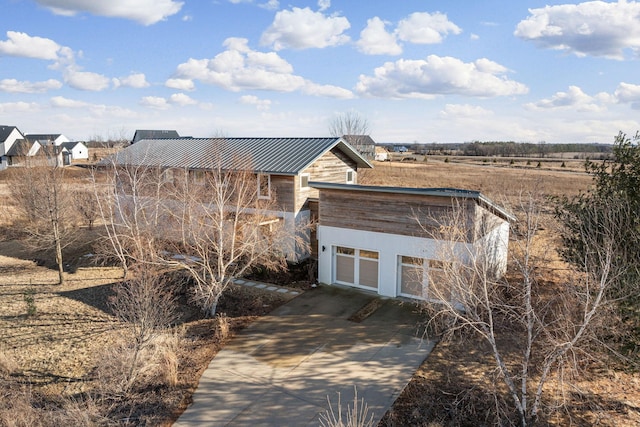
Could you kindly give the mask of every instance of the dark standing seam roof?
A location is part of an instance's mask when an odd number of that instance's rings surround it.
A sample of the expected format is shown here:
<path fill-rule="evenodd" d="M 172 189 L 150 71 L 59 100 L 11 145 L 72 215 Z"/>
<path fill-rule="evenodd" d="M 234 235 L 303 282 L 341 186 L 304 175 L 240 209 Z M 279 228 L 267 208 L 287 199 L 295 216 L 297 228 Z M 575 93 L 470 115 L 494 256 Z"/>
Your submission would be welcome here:
<path fill-rule="evenodd" d="M 172 139 L 181 138 L 176 130 L 136 130 L 133 138 L 132 143 L 135 143 L 141 140 L 148 139 Z"/>
<path fill-rule="evenodd" d="M 367 168 L 373 167 L 358 152 L 341 138 L 332 137 L 324 138 L 206 138 L 141 140 L 119 152 L 111 158 L 101 162 L 108 165 L 112 160 L 119 165 L 136 165 L 196 169 L 207 169 L 216 167 L 219 158 L 222 168 L 229 170 L 250 170 L 256 172 L 289 175 L 297 175 L 328 151 L 336 147 L 342 151 L 360 167 Z"/>
<path fill-rule="evenodd" d="M 14 126 L 10 126 L 0 125 L 0 142 L 5 142 L 6 140 L 14 129 L 18 129 Z"/>

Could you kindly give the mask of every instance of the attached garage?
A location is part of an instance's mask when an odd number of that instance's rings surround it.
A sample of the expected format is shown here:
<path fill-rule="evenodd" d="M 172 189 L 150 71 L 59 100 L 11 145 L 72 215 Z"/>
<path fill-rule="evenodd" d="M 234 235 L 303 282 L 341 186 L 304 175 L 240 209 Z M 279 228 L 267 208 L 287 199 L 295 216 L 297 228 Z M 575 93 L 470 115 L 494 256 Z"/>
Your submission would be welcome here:
<path fill-rule="evenodd" d="M 379 256 L 378 252 L 369 250 L 352 248 L 343 246 L 333 246 L 334 260 L 332 264 L 334 269 L 334 282 L 340 284 L 348 285 L 373 290 L 378 290 L 379 280 L 379 264 L 378 260 Z"/>
<path fill-rule="evenodd" d="M 490 256 L 497 272 L 505 272 L 509 231 L 509 222 L 514 218 L 477 192 L 451 189 L 426 189 L 383 187 L 311 182 L 311 186 L 319 189 L 319 214 L 317 230 L 318 246 L 318 278 L 320 283 L 345 285 L 376 292 L 381 295 L 392 297 L 400 296 L 431 301 L 455 298 L 448 290 L 442 274 L 453 260 L 445 258 L 440 249 L 445 241 L 433 237 L 417 219 L 418 214 L 430 218 L 446 218 L 456 207 L 464 210 L 466 228 L 465 237 L 460 241 L 448 242 L 459 253 L 482 250 Z"/>

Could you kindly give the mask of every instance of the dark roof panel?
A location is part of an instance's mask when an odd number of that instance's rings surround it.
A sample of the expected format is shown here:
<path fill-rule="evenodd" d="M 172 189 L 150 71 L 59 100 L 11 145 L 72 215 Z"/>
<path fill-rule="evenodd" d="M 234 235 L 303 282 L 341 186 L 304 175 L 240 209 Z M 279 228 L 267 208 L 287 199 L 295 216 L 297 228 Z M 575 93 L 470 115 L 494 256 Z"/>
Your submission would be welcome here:
<path fill-rule="evenodd" d="M 341 138 L 331 137 L 321 137 L 319 138 L 228 138 L 148 139 L 139 141 L 102 162 L 105 163 L 113 161 L 119 165 L 136 165 L 196 169 L 210 169 L 220 164 L 223 169 L 234 170 L 249 170 L 257 172 L 290 175 L 298 174 L 325 153 L 337 146 L 360 167 L 367 168 L 372 167 L 361 155 Z"/>

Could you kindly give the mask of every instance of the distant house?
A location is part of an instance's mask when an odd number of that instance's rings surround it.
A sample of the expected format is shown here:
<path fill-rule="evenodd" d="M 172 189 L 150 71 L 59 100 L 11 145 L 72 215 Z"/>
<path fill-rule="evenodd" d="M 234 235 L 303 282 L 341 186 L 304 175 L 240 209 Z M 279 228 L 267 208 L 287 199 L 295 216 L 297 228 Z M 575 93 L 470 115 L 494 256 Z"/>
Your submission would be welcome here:
<path fill-rule="evenodd" d="M 68 154 L 64 157 L 68 157 L 68 163 L 65 160 L 65 164 L 69 164 L 74 160 L 85 160 L 89 158 L 88 149 L 84 143 L 80 141 L 71 141 L 69 142 L 65 142 L 59 145 L 64 148 Z"/>
<path fill-rule="evenodd" d="M 132 138 L 131 145 L 141 140 L 150 139 L 156 140 L 159 139 L 176 139 L 180 137 L 176 130 L 136 130 L 133 139 Z"/>
<path fill-rule="evenodd" d="M 375 141 L 368 135 L 344 135 L 343 138 L 346 141 L 358 151 L 362 156 L 368 160 L 374 160 L 375 156 Z"/>
<path fill-rule="evenodd" d="M 38 153 L 42 146 L 37 142 L 32 143 L 25 139 L 21 139 L 16 141 L 6 153 L 7 161 L 7 166 L 18 166 L 23 165 L 26 158 L 30 156 L 34 156 Z"/>
<path fill-rule="evenodd" d="M 52 145 L 59 146 L 64 143 L 69 142 L 69 139 L 65 136 L 61 134 L 27 134 L 23 137 L 31 142 L 37 141 L 43 146 L 48 145 Z"/>
<path fill-rule="evenodd" d="M 16 141 L 24 139 L 23 134 L 19 131 L 17 127 L 11 126 L 0 125 L 0 170 L 6 169 L 9 165 L 8 160 L 7 153 L 11 148 Z"/>
<path fill-rule="evenodd" d="M 380 161 L 388 161 L 390 160 L 389 153 L 386 148 L 385 148 L 381 146 L 375 146 L 375 159 L 373 160 Z"/>

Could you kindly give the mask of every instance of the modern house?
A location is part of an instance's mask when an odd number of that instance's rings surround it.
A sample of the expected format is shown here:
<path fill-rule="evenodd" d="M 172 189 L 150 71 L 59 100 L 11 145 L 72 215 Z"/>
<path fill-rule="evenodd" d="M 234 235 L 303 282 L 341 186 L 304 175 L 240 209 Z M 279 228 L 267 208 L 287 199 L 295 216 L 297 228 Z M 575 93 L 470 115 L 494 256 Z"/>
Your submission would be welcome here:
<path fill-rule="evenodd" d="M 132 138 L 131 145 L 141 140 L 148 139 L 176 139 L 181 138 L 176 130 L 136 130 L 133 139 Z"/>
<path fill-rule="evenodd" d="M 358 152 L 341 138 L 330 137 L 326 138 L 225 138 L 151 139 L 141 140 L 119 152 L 103 164 L 113 161 L 116 166 L 146 166 L 167 169 L 187 169 L 191 171 L 205 171 L 211 168 L 216 161 L 222 162 L 221 167 L 227 170 L 241 170 L 254 172 L 258 177 L 261 198 L 274 198 L 279 211 L 272 213 L 285 222 L 285 226 L 291 226 L 312 220 L 317 206 L 318 190 L 309 186 L 309 181 L 317 181 L 341 183 L 357 183 L 357 176 L 360 169 L 373 167 Z M 297 253 L 296 259 L 307 257 L 309 253 Z M 311 243 L 316 240 L 312 236 L 308 236 Z M 313 243 L 311 247 L 312 254 L 315 249 Z"/>
<path fill-rule="evenodd" d="M 19 131 L 17 127 L 13 126 L 0 125 L 0 170 L 6 169 L 9 164 L 7 153 L 11 148 L 16 141 L 24 139 L 23 134 Z"/>
<path fill-rule="evenodd" d="M 196 172 L 211 169 L 214 157 L 220 159 L 223 169 L 250 171 L 258 175 L 258 197 L 275 198 L 278 210 L 274 215 L 293 227 L 301 221 L 316 221 L 317 229 L 306 235 L 312 248 L 311 253 L 296 253 L 297 260 L 310 255 L 318 258 L 318 278 L 320 283 L 345 285 L 368 290 L 390 297 L 401 296 L 431 300 L 429 276 L 447 261 L 437 249 L 448 237 L 429 232 L 428 226 L 438 219 L 444 219 L 457 208 L 462 208 L 467 228 L 463 238 L 451 243 L 473 251 L 481 251 L 490 257 L 498 274 L 505 270 L 506 263 L 510 215 L 478 192 L 450 189 L 405 188 L 358 185 L 358 171 L 373 166 L 342 137 L 326 138 L 210 138 L 141 140 L 114 155 L 109 161 L 118 166 L 145 166 L 166 169 L 185 169 Z M 419 278 L 414 275 L 417 270 L 423 272 Z"/>
<path fill-rule="evenodd" d="M 374 160 L 377 161 L 388 161 L 390 160 L 389 153 L 385 147 L 379 146 L 375 146 L 375 156 Z"/>

